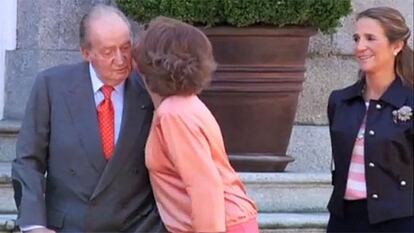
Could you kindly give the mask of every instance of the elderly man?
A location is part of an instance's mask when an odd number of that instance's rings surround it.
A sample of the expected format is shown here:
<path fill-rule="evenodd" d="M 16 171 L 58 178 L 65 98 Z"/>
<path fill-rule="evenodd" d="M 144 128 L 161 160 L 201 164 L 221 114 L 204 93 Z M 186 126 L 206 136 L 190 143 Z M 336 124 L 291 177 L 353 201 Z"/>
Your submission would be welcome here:
<path fill-rule="evenodd" d="M 17 156 L 12 165 L 12 174 L 16 202 L 19 212 L 17 223 L 24 231 L 41 232 L 164 232 L 165 229 L 158 214 L 144 161 L 144 148 L 152 117 L 153 106 L 141 80 L 135 75 L 131 75 L 131 35 L 130 26 L 125 16 L 115 7 L 104 5 L 97 5 L 88 12 L 81 21 L 80 30 L 80 44 L 84 62 L 77 64 L 53 67 L 40 73 L 36 80 L 26 108 L 26 113 L 17 143 Z"/>

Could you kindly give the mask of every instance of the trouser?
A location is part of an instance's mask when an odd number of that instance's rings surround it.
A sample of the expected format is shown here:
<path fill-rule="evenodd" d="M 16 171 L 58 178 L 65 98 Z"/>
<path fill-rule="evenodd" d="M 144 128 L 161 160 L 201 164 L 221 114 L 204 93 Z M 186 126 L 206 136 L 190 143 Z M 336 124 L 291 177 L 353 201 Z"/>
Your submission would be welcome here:
<path fill-rule="evenodd" d="M 258 224 L 256 218 L 254 218 L 246 222 L 241 223 L 231 226 L 227 228 L 226 233 L 259 233 L 259 231 Z"/>
<path fill-rule="evenodd" d="M 331 214 L 330 218 L 328 223 L 327 232 L 394 232 L 414 232 L 414 216 L 402 218 L 390 220 L 374 224 L 370 224 L 368 216 L 367 201 L 365 200 L 358 200 L 356 201 L 344 201 L 344 218 L 337 217 Z"/>

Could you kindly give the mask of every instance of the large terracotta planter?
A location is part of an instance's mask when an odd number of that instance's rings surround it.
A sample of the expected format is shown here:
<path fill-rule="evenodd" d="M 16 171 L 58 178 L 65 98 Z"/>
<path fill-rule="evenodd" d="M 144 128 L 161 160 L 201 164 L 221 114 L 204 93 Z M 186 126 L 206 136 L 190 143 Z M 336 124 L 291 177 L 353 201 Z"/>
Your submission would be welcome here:
<path fill-rule="evenodd" d="M 221 127 L 227 151 L 230 157 L 230 161 L 237 171 L 253 171 L 266 172 L 283 171 L 288 163 L 295 160 L 286 154 L 297 107 L 298 98 L 304 80 L 305 62 L 308 47 L 309 37 L 317 32 L 310 28 L 285 28 L 263 27 L 240 28 L 226 27 L 214 27 L 207 29 L 203 29 L 213 45 L 215 58 L 219 65 L 212 82 L 211 86 L 202 93 L 201 97 L 217 119 Z"/>

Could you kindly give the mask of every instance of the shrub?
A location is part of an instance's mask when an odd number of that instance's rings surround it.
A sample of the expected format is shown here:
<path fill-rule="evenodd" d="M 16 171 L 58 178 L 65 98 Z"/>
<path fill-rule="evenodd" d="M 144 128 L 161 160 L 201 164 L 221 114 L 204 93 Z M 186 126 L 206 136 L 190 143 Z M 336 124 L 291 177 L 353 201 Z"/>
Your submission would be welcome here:
<path fill-rule="evenodd" d="M 279 27 L 293 25 L 308 26 L 317 28 L 326 33 L 334 32 L 336 27 L 340 26 L 340 18 L 347 15 L 352 11 L 351 0 L 115 0 L 117 5 L 127 15 L 136 21 L 143 23 L 147 22 L 154 17 L 162 15 L 178 19 L 197 26 L 229 25 L 239 27 L 244 27 L 254 25 L 271 25 Z"/>

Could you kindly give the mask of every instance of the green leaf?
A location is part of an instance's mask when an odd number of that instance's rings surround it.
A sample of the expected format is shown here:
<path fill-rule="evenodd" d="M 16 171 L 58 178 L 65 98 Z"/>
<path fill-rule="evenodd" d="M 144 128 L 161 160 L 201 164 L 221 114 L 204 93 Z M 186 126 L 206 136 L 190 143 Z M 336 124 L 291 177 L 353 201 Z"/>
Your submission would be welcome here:
<path fill-rule="evenodd" d="M 117 5 L 126 15 L 139 22 L 145 23 L 158 16 L 162 15 L 178 19 L 188 23 L 200 26 L 228 25 L 240 27 L 244 27 L 252 25 L 272 25 L 278 27 L 289 25 L 311 26 L 318 28 L 325 33 L 333 33 L 337 27 L 341 25 L 341 18 L 351 13 L 352 9 L 351 0 L 116 0 Z"/>

